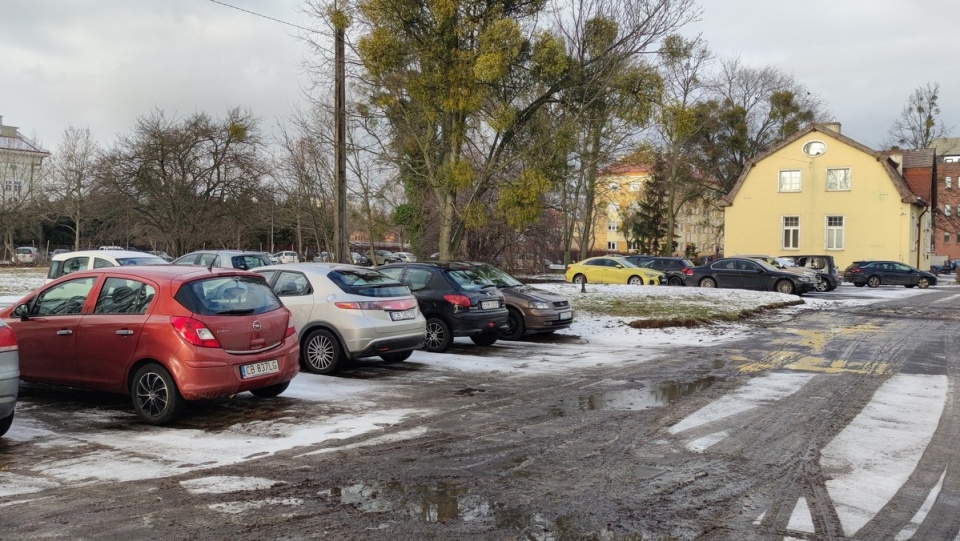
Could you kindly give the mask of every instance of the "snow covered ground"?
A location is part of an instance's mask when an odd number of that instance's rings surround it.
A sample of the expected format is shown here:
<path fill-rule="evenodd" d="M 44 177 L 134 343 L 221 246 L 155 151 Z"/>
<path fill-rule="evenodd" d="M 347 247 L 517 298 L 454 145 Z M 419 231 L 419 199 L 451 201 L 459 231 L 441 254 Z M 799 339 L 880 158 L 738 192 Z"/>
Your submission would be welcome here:
<path fill-rule="evenodd" d="M 386 409 L 377 405 L 377 397 L 396 392 L 397 381 L 341 378 L 300 374 L 283 396 L 308 401 L 352 404 L 344 413 L 325 418 L 244 422 L 212 433 L 178 428 L 158 427 L 132 432 L 114 430 L 56 433 L 32 416 L 28 406 L 19 410 L 6 440 L 56 448 L 61 446 L 89 447 L 92 451 L 70 460 L 51 459 L 32 464 L 29 475 L 0 470 L 0 498 L 22 497 L 28 502 L 30 494 L 59 486 L 171 476 L 236 463 L 286 450 L 350 438 L 415 417 L 435 413 L 422 408 Z M 579 337 L 579 343 L 551 346 L 549 353 L 529 343 L 497 342 L 492 355 L 476 356 L 415 352 L 408 362 L 419 364 L 434 379 L 457 373 L 495 373 L 524 377 L 624 362 L 616 351 L 643 348 L 654 353 L 685 346 L 720 343 L 749 335 L 751 324 L 734 323 L 695 328 L 633 329 L 621 318 L 578 312 L 571 328 L 560 332 Z M 884 492 L 859 505 L 843 505 L 880 476 L 893 491 L 911 470 L 902 468 L 902 457 L 911 462 L 933 434 L 936 416 L 911 424 L 911 419 L 928 417 L 912 410 L 922 406 L 939 412 L 945 400 L 945 381 L 916 381 L 896 377 L 878 391 L 871 405 L 823 451 L 823 460 L 833 464 L 860 464 L 858 453 L 881 453 L 895 463 L 884 469 L 847 468 L 848 473 L 832 482 L 843 524 L 854 531 L 884 502 Z M 798 391 L 813 375 L 796 372 L 764 375 L 675 424 L 669 431 L 676 434 L 711 420 L 768 404 Z M 748 308 L 797 298 L 776 293 L 673 287 L 589 286 L 590 292 L 627 296 L 641 302 L 646 298 L 669 297 L 688 303 L 695 298 Z M 781 309 L 782 314 L 867 304 L 931 292 L 900 287 L 856 288 L 845 284 L 833 293 L 804 295 L 805 304 Z M 189 490 L 216 491 L 254 490 L 270 480 L 210 477 L 192 480 Z M 8 304 L 42 283 L 42 276 L 26 276 L 19 280 L 0 275 L 0 291 L 12 293 L 0 299 Z M 906 434 L 902 445 L 886 452 L 890 419 L 897 419 L 897 433 Z M 577 285 L 560 283 L 537 286 L 571 297 L 581 294 Z M 725 435 L 719 434 L 687 444 L 692 451 L 705 452 Z M 805 530 L 809 511 L 799 505 L 791 529 Z M 77 412 L 73 415 L 90 418 L 92 424 L 104 423 L 105 411 Z M 417 437 L 425 428 L 388 436 L 393 439 Z M 936 290 L 955 287 L 960 298 L 960 290 L 949 276 Z M 530 355 L 507 355 L 519 348 L 528 348 Z M 345 447 L 330 446 L 323 453 Z M 370 443 L 385 441 L 373 437 Z M 868 448 L 864 441 L 876 441 Z"/>

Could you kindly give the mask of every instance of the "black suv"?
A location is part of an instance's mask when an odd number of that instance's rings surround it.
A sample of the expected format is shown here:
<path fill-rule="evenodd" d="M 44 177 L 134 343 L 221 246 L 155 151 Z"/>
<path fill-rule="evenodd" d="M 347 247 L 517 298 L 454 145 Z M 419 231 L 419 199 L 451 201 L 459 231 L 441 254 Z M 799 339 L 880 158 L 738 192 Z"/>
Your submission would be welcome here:
<path fill-rule="evenodd" d="M 695 265 L 687 259 L 679 257 L 651 256 L 646 255 L 631 255 L 624 258 L 639 266 L 653 269 L 664 273 L 667 285 L 676 286 L 681 286 L 686 285 L 686 278 L 692 275 L 692 270 Z"/>
<path fill-rule="evenodd" d="M 435 261 L 431 262 L 395 263 L 378 267 L 377 271 L 406 284 L 417 299 L 421 311 L 426 319 L 426 333 L 424 349 L 433 352 L 443 352 L 451 346 L 454 337 L 469 336 L 474 343 L 481 346 L 492 345 L 498 338 L 498 333 L 507 330 L 508 311 L 502 294 L 495 285 L 478 272 L 472 264 Z"/>

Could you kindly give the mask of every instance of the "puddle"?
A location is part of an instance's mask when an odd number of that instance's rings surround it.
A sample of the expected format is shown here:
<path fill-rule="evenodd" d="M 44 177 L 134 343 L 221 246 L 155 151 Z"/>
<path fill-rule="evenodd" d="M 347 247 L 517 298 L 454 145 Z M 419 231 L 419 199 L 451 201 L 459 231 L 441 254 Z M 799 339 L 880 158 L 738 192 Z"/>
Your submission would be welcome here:
<path fill-rule="evenodd" d="M 477 497 L 468 495 L 466 490 L 455 484 L 442 483 L 432 486 L 417 484 L 408 486 L 398 482 L 388 483 L 361 483 L 333 488 L 329 492 L 329 496 L 344 505 L 351 505 L 363 512 L 380 513 L 399 513 L 424 522 L 443 522 L 455 519 L 470 521 L 483 520 L 492 517 L 492 511 L 489 504 Z"/>
<path fill-rule="evenodd" d="M 679 399 L 708 388 L 717 380 L 713 375 L 690 382 L 663 382 L 636 389 L 628 389 L 602 392 L 585 395 L 581 395 L 563 400 L 560 406 L 549 408 L 552 414 L 559 417 L 570 414 L 596 410 L 636 411 L 669 405 Z"/>
<path fill-rule="evenodd" d="M 406 485 L 399 482 L 383 483 L 362 483 L 334 488 L 321 494 L 335 500 L 344 505 L 350 505 L 361 511 L 371 513 L 398 513 L 415 520 L 440 523 L 455 520 L 470 522 L 486 521 L 500 528 L 511 528 L 523 532 L 523 538 L 532 541 L 569 541 L 590 539 L 616 541 L 641 541 L 644 537 L 638 533 L 613 533 L 606 529 L 592 532 L 582 532 L 577 529 L 575 517 L 563 515 L 552 520 L 538 513 L 531 513 L 508 507 L 501 503 L 491 503 L 477 496 L 471 495 L 460 485 L 442 482 L 432 486 L 420 484 Z"/>

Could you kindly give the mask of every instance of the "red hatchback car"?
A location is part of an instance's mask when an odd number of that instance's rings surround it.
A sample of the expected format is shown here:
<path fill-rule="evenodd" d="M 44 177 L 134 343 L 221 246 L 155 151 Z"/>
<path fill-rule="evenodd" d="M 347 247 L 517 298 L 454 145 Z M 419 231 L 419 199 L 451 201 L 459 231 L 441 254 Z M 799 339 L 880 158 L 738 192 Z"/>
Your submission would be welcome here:
<path fill-rule="evenodd" d="M 284 391 L 298 371 L 299 347 L 293 319 L 260 274 L 234 269 L 173 266 L 134 266 L 97 269 L 68 274 L 27 295 L 13 306 L 0 310 L 0 317 L 14 329 L 18 338 L 21 380 L 126 394 L 130 394 L 136 413 L 148 423 L 163 424 L 173 420 L 190 400 L 227 396 L 246 391 L 260 397 L 275 397 Z"/>

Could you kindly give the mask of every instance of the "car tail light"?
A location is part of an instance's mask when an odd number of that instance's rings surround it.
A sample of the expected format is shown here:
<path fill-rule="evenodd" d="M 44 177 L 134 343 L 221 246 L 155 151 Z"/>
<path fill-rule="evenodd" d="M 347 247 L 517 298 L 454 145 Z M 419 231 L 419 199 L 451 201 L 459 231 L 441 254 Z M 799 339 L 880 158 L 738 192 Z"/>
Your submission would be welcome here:
<path fill-rule="evenodd" d="M 16 337 L 12 328 L 8 326 L 4 325 L 0 327 L 0 352 L 16 351 L 18 348 Z"/>
<path fill-rule="evenodd" d="M 398 299 L 383 301 L 366 301 L 344 302 L 336 302 L 335 305 L 339 308 L 343 309 L 364 310 L 406 310 L 417 306 L 416 299 Z"/>
<path fill-rule="evenodd" d="M 682 270 L 682 273 L 687 276 L 692 276 L 693 274 L 692 268 L 686 267 L 685 266 Z"/>
<path fill-rule="evenodd" d="M 858 267 L 851 269 L 850 272 L 855 273 L 863 272 L 862 271 L 862 269 Z"/>
<path fill-rule="evenodd" d="M 296 332 L 295 324 L 292 315 L 288 319 L 288 324 L 284 335 L 284 339 L 294 335 Z"/>
<path fill-rule="evenodd" d="M 189 317 L 173 316 L 171 322 L 178 334 L 189 343 L 200 347 L 217 348 L 222 347 L 210 329 L 204 324 L 198 320 Z"/>
<path fill-rule="evenodd" d="M 457 306 L 468 308 L 471 306 L 471 301 L 467 296 L 456 294 L 448 294 L 444 295 L 444 299 L 454 305 Z"/>

